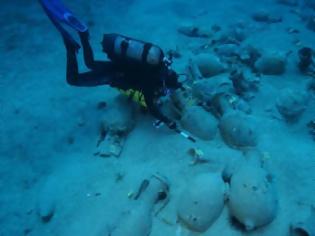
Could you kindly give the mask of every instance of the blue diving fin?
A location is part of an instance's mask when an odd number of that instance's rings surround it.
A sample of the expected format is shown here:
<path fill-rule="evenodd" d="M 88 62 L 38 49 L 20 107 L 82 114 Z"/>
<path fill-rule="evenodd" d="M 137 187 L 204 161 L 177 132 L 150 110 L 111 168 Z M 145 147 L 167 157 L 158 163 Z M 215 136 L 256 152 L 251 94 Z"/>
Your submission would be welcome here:
<path fill-rule="evenodd" d="M 66 24 L 67 25 L 73 29 L 79 32 L 84 32 L 88 30 L 88 27 L 77 18 L 76 18 L 70 10 L 64 6 L 62 2 L 59 0 L 40 0 L 40 2 L 47 15 L 60 33 L 63 37 L 68 42 L 78 50 L 80 47 L 79 43 L 75 41 L 73 37 L 70 34 L 62 25 L 62 24 Z"/>

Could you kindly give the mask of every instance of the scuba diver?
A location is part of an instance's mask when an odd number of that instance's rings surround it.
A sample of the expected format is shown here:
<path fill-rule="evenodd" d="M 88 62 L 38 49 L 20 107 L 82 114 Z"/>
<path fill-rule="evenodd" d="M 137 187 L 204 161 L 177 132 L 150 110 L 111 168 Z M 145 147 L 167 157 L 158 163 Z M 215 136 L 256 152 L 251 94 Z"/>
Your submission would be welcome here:
<path fill-rule="evenodd" d="M 148 111 L 158 120 L 155 124 L 157 127 L 164 123 L 171 129 L 194 142 L 193 138 L 178 129 L 176 122 L 170 119 L 163 114 L 159 108 L 158 100 L 162 96 L 168 95 L 172 91 L 180 88 L 183 89 L 181 84 L 178 80 L 178 74 L 170 68 L 172 61 L 172 56 L 166 57 L 161 48 L 153 44 L 134 39 L 118 34 L 104 34 L 102 44 L 103 50 L 111 61 L 95 61 L 92 48 L 89 42 L 89 34 L 88 27 L 73 15 L 72 12 L 63 5 L 60 0 L 39 0 L 42 6 L 50 20 L 61 34 L 66 50 L 67 63 L 66 70 L 66 77 L 67 81 L 70 85 L 77 86 L 90 87 L 104 85 L 108 85 L 127 92 L 134 91 L 139 91 Z M 84 73 L 79 72 L 76 54 L 81 47 L 63 26 L 63 23 L 78 32 L 83 51 L 85 65 L 91 70 Z"/>

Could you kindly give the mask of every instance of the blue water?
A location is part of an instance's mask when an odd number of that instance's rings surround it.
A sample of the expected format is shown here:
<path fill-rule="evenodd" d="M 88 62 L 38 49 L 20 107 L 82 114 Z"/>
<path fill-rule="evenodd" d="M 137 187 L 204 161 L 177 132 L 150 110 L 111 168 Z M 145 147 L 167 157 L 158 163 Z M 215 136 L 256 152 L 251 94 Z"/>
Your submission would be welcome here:
<path fill-rule="evenodd" d="M 145 236 L 147 231 L 151 236 L 226 235 L 288 235 L 290 227 L 297 221 L 305 222 L 315 204 L 315 122 L 315 99 L 315 66 L 311 62 L 303 72 L 299 67 L 299 50 L 303 48 L 314 50 L 315 24 L 315 0 L 266 0 L 262 1 L 240 0 L 207 1 L 161 0 L 157 1 L 135 0 L 107 1 L 95 0 L 63 1 L 90 30 L 90 42 L 97 60 L 109 61 L 100 44 L 104 33 L 115 33 L 158 45 L 165 53 L 171 50 L 176 52 L 172 68 L 181 75 L 179 80 L 188 87 L 188 99 L 183 98 L 184 104 L 174 109 L 174 98 L 166 96 L 162 112 L 177 123 L 179 130 L 194 137 L 198 142 L 193 143 L 182 135 L 164 126 L 156 128 L 152 125 L 155 120 L 154 116 L 126 98 L 115 86 L 77 87 L 69 85 L 66 80 L 66 51 L 61 37 L 37 1 L 27 2 L 14 0 L 1 3 L 0 75 L 0 236 L 36 235 L 90 235 L 107 235 Z M 219 217 L 201 234 L 196 233 L 178 218 L 178 205 L 182 190 L 198 174 L 206 172 L 220 172 L 230 164 L 247 158 L 243 155 L 248 149 L 247 144 L 261 153 L 261 160 L 276 192 L 277 209 L 273 219 L 264 226 L 258 226 L 249 232 L 244 232 L 244 225 L 235 224 L 227 200 Z M 156 203 L 145 217 L 131 215 L 147 203 L 145 197 L 132 200 L 144 179 L 152 179 L 152 175 L 158 173 L 168 179 L 169 189 L 167 206 L 157 211 L 164 202 Z M 222 92 L 231 94 L 238 104 L 231 109 L 242 116 L 222 132 L 222 122 L 228 112 L 221 113 L 212 99 Z M 122 136 L 108 132 L 121 143 L 115 145 L 121 152 L 117 155 L 107 155 L 111 141 L 107 139 L 97 146 L 104 131 L 109 126 L 116 132 L 115 122 L 129 127 Z M 238 80 L 232 85 L 231 74 L 235 69 L 242 71 L 246 81 Z M 88 71 L 83 62 L 82 48 L 77 54 L 80 72 Z M 196 160 L 196 150 L 201 150 L 203 160 Z M 191 61 L 201 77 L 191 72 Z M 77 34 L 67 27 L 73 38 L 79 42 Z M 147 223 L 148 231 L 135 230 Z M 200 110 L 189 113 L 192 103 Z M 131 230 L 119 233 L 127 225 Z M 257 62 L 266 56 L 268 62 Z M 248 203 L 256 212 L 255 204 Z M 117 97 L 122 96 L 123 104 Z M 251 80 L 260 80 L 257 84 Z"/>

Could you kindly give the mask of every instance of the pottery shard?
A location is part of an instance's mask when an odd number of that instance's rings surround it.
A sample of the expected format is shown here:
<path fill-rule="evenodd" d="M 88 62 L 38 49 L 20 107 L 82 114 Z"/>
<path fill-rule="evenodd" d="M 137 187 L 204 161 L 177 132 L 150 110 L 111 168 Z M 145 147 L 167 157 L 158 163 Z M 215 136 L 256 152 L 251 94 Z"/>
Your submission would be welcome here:
<path fill-rule="evenodd" d="M 102 129 L 107 132 L 114 133 L 125 134 L 132 130 L 135 124 L 135 113 L 134 108 L 126 96 L 122 95 L 119 95 L 114 101 L 113 103 L 109 105 L 107 109 L 104 112 L 104 116 L 103 125 Z"/>
<path fill-rule="evenodd" d="M 184 128 L 192 134 L 202 139 L 206 140 L 210 140 L 214 138 L 217 132 L 217 121 L 213 116 L 212 114 L 205 111 L 202 107 L 198 106 L 190 106 L 185 112 L 181 120 L 181 123 Z"/>
<path fill-rule="evenodd" d="M 40 217 L 43 222 L 49 222 L 52 218 L 54 215 L 56 207 L 56 200 L 57 202 L 56 195 L 56 190 L 59 186 L 58 181 L 58 179 L 53 176 L 50 176 L 44 183 L 41 187 L 40 191 L 39 191 L 36 208 L 38 216 Z"/>
<path fill-rule="evenodd" d="M 269 53 L 264 55 L 257 60 L 255 64 L 255 68 L 261 73 L 267 75 L 280 75 L 284 73 L 286 69 L 286 60 L 285 56 L 279 53 Z"/>
<path fill-rule="evenodd" d="M 219 58 L 214 55 L 206 53 L 201 53 L 195 58 L 195 62 L 197 65 L 202 76 L 206 78 L 208 78 L 219 74 L 224 72 L 226 68 L 225 67 L 223 63 L 221 62 Z"/>
<path fill-rule="evenodd" d="M 281 115 L 288 121 L 296 121 L 302 114 L 305 110 L 307 105 L 308 99 L 308 97 L 306 93 L 302 92 L 299 90 L 286 89 L 282 91 L 281 91 L 276 103 L 276 106 Z"/>
<path fill-rule="evenodd" d="M 206 102 L 212 99 L 215 95 L 219 93 L 233 91 L 233 86 L 232 82 L 227 74 L 221 74 L 216 76 L 215 76 L 208 79 L 201 79 L 194 82 L 192 86 L 192 92 L 195 97 L 201 102 Z"/>
<path fill-rule="evenodd" d="M 270 175 L 261 167 L 248 162 L 243 164 L 233 175 L 231 179 L 228 205 L 231 215 L 236 218 L 239 222 L 245 226 L 246 230 L 251 230 L 269 224 L 276 217 L 278 205 L 274 187 Z"/>
<path fill-rule="evenodd" d="M 225 190 L 225 185 L 222 179 L 219 174 L 215 173 L 205 173 L 199 175 L 192 180 L 190 184 L 187 185 L 185 189 L 180 196 L 177 211 L 179 220 L 189 229 L 193 231 L 199 232 L 203 232 L 207 230 L 216 220 L 220 215 L 222 211 L 224 206 Z"/>
<path fill-rule="evenodd" d="M 257 145 L 257 139 L 258 135 L 255 129 L 255 125 L 253 120 L 251 116 L 246 115 L 239 112 L 230 112 L 223 116 L 219 124 L 219 127 L 221 135 L 226 144 L 234 148 L 242 148 L 253 147 Z"/>
<path fill-rule="evenodd" d="M 289 6 L 297 6 L 299 4 L 299 0 L 276 0 L 277 3 Z"/>
<path fill-rule="evenodd" d="M 193 105 L 195 105 L 197 102 L 193 95 L 191 91 L 185 90 L 186 91 L 177 90 L 173 93 L 172 93 L 171 97 L 173 108 L 177 114 L 182 115 L 186 109 Z"/>
<path fill-rule="evenodd" d="M 290 225 L 290 232 L 289 236 L 314 236 L 315 234 L 315 223 L 314 225 L 315 219 L 315 210 L 313 206 L 311 209 L 310 215 L 304 220 L 295 222 Z"/>
<path fill-rule="evenodd" d="M 212 32 L 193 25 L 185 25 L 178 28 L 178 32 L 186 36 L 191 37 L 208 38 L 212 36 Z"/>
<path fill-rule="evenodd" d="M 282 22 L 282 17 L 276 16 L 277 15 L 272 15 L 267 11 L 261 10 L 256 12 L 252 15 L 252 19 L 258 22 L 271 23 L 277 23 Z"/>

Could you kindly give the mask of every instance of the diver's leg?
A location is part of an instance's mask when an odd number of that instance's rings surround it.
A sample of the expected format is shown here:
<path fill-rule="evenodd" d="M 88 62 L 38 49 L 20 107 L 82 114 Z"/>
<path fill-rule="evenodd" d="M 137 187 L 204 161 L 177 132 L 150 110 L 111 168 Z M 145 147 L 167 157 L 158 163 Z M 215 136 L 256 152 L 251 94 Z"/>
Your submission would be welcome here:
<path fill-rule="evenodd" d="M 70 43 L 68 39 L 64 38 L 64 43 L 66 50 L 67 64 L 66 73 L 66 77 L 68 84 L 72 85 L 76 85 L 78 76 L 79 76 L 78 67 L 77 56 L 76 54 L 77 50 L 72 43 Z"/>
<path fill-rule="evenodd" d="M 116 74 L 115 68 L 111 62 L 103 62 L 102 68 L 98 70 L 94 70 L 87 72 L 83 73 L 79 73 L 78 66 L 76 49 L 70 41 L 66 38 L 64 38 L 64 43 L 66 48 L 67 54 L 67 69 L 66 76 L 68 84 L 75 86 L 84 87 L 91 87 L 103 85 L 112 85 Z"/>
<path fill-rule="evenodd" d="M 70 10 L 65 7 L 60 0 L 40 0 L 40 2 L 47 15 L 60 33 L 63 39 L 67 52 L 67 73 L 66 75 L 68 83 L 75 86 L 96 86 L 100 85 L 109 84 L 113 77 L 115 73 L 112 68 L 112 66 L 105 62 L 95 62 L 92 49 L 88 41 L 88 28 L 82 23 L 72 14 Z M 69 33 L 66 29 L 64 29 L 61 23 L 64 23 L 68 25 L 72 28 L 79 32 L 83 45 L 84 51 L 84 55 L 85 61 L 88 67 L 92 69 L 92 71 L 84 73 L 79 73 L 78 68 L 78 64 L 76 54 L 80 46 Z"/>
<path fill-rule="evenodd" d="M 94 65 L 94 54 L 91 46 L 89 42 L 89 31 L 84 31 L 86 32 L 79 32 L 79 34 L 81 42 L 83 49 L 84 61 L 87 67 L 91 69 L 93 69 Z"/>
<path fill-rule="evenodd" d="M 64 6 L 60 0 L 40 0 L 40 2 L 47 15 L 65 40 L 67 38 L 67 42 L 71 43 L 77 50 L 81 47 L 66 30 L 62 27 L 61 23 L 65 23 L 77 31 L 78 31 L 83 48 L 84 58 L 85 63 L 87 67 L 93 70 L 99 70 L 103 65 L 103 63 L 95 61 L 92 49 L 89 42 L 89 34 L 87 26 L 79 21 L 71 12 L 71 11 Z"/>
<path fill-rule="evenodd" d="M 84 32 L 79 32 L 80 40 L 82 45 L 84 58 L 85 65 L 92 70 L 98 70 L 96 71 L 102 70 L 106 62 L 99 61 L 95 61 L 94 58 L 94 54 L 91 46 L 89 42 L 89 32 L 88 30 Z"/>

